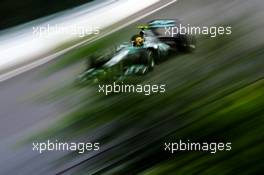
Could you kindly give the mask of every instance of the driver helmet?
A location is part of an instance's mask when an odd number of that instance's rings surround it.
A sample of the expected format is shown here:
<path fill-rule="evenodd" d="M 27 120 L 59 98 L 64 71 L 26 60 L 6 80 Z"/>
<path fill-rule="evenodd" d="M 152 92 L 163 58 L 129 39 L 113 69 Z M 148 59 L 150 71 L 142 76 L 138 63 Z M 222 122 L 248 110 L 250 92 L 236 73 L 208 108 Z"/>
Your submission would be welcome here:
<path fill-rule="evenodd" d="M 142 46 L 144 42 L 144 38 L 141 36 L 137 36 L 134 41 L 135 46 L 138 46 L 136 47 Z"/>

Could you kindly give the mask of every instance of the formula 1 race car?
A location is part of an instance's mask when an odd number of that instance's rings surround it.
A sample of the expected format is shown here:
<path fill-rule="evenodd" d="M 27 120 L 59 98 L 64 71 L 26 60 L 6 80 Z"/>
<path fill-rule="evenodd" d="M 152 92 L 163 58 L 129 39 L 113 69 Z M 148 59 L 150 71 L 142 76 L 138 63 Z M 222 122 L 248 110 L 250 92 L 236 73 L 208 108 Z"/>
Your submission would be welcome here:
<path fill-rule="evenodd" d="M 121 45 L 112 53 L 100 56 L 93 56 L 88 59 L 89 64 L 85 72 L 84 72 L 77 77 L 80 82 L 87 82 L 87 81 L 96 83 L 98 82 L 110 80 L 111 81 L 116 81 L 121 80 L 125 77 L 133 75 L 143 75 L 153 70 L 155 64 L 164 61 L 171 51 L 191 51 L 195 48 L 195 44 L 192 36 L 188 36 L 187 34 L 182 35 L 178 34 L 174 36 L 166 36 L 165 30 L 168 30 L 168 28 L 177 26 L 178 25 L 176 20 L 152 20 L 147 25 L 143 25 L 137 26 L 140 30 L 139 34 L 132 36 L 130 43 L 125 43 Z"/>

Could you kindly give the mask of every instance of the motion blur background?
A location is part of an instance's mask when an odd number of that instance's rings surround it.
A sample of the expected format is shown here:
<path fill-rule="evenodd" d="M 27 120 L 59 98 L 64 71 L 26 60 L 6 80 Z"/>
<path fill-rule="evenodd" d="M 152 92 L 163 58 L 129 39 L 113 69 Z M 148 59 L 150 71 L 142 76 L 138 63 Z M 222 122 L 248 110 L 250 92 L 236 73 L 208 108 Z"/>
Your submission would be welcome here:
<path fill-rule="evenodd" d="M 264 37 L 263 33 L 264 25 L 264 0 L 223 0 L 219 1 L 209 0 L 179 0 L 143 18 L 145 14 L 158 8 L 171 1 L 167 1 L 158 1 L 102 30 L 102 34 L 110 32 L 107 36 L 95 38 L 92 42 L 84 42 L 80 39 L 65 43 L 49 52 L 45 56 L 57 53 L 60 49 L 64 49 L 82 42 L 84 43 L 59 54 L 47 63 L 0 82 L 0 174 L 95 174 L 132 175 L 136 174 L 145 175 L 190 174 L 250 174 L 260 174 L 264 166 L 263 148 L 264 128 L 264 78 Z M 138 32 L 136 24 L 144 24 L 150 20 L 163 18 L 180 18 L 184 23 L 199 26 L 232 26 L 232 35 L 225 35 L 214 38 L 207 36 L 197 36 L 197 48 L 195 52 L 190 54 L 179 54 L 169 57 L 167 61 L 155 67 L 154 71 L 143 77 L 138 77 L 138 81 L 143 84 L 166 84 L 167 90 L 165 94 L 157 94 L 150 96 L 146 96 L 139 94 L 118 94 L 107 96 L 97 93 L 97 87 L 90 85 L 83 87 L 76 86 L 75 82 L 77 75 L 84 70 L 85 59 L 90 55 L 96 53 L 104 53 L 110 48 L 130 39 L 132 35 Z M 3 47 L 8 40 L 8 36 L 13 36 L 12 40 L 19 41 L 21 35 L 10 35 L 14 33 L 21 33 L 26 29 L 40 23 L 55 19 L 64 19 L 57 16 L 68 15 L 104 2 L 99 0 L 91 1 L 20 1 L 5 0 L 0 3 L 0 42 Z M 226 152 L 219 152 L 213 155 L 205 152 L 180 152 L 172 155 L 164 151 L 164 142 L 174 142 L 178 139 L 205 142 L 232 142 L 232 151 Z M 46 152 L 42 154 L 32 151 L 32 142 L 55 139 L 65 142 L 101 142 L 101 148 L 99 152 L 87 152 L 83 154 L 72 152 Z M 124 24 L 129 24 L 115 32 L 111 32 Z M 123 4 L 124 0 L 108 2 Z M 76 7 L 86 2 L 82 8 Z M 110 8 L 108 15 L 114 14 Z M 77 20 L 74 15 L 69 20 Z M 4 55 L 0 53 L 1 59 L 5 59 Z M 97 19 L 103 23 L 105 19 Z M 140 19 L 130 24 L 134 19 Z M 85 15 L 86 12 L 77 15 Z"/>

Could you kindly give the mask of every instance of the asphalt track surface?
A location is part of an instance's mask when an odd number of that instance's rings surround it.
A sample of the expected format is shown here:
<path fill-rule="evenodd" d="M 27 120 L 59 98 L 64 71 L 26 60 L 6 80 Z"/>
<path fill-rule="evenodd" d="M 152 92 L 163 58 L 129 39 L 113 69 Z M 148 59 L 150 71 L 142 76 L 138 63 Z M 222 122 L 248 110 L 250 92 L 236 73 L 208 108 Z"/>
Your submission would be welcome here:
<path fill-rule="evenodd" d="M 1 101 L 0 110 L 0 115 L 1 119 L 0 126 L 0 152 L 1 156 L 0 161 L 0 174 L 54 174 L 57 170 L 51 172 L 52 166 L 50 163 L 52 159 L 59 155 L 54 154 L 42 156 L 35 152 L 32 152 L 30 145 L 24 148 L 18 149 L 11 147 L 20 139 L 42 127 L 44 127 L 53 122 L 71 108 L 75 106 L 75 102 L 78 98 L 78 94 L 75 101 L 72 96 L 61 99 L 54 99 L 50 96 L 49 101 L 41 101 L 42 93 L 71 83 L 79 72 L 83 70 L 80 62 L 48 76 L 41 76 L 44 70 L 57 61 L 53 60 L 43 66 L 35 68 L 6 81 L 0 83 L 0 97 Z M 251 7 L 254 3 L 263 5 L 263 2 L 259 1 L 250 2 L 244 1 L 231 1 L 225 0 L 217 2 L 213 0 L 181 0 L 137 22 L 144 23 L 153 19 L 160 18 L 177 18 L 182 19 L 185 23 L 189 23 L 195 25 L 212 25 L 220 22 L 227 18 L 232 18 L 236 19 L 237 13 L 241 13 Z M 120 32 L 125 32 L 126 28 L 120 30 Z M 232 5 L 233 10 L 227 10 Z M 62 166 L 59 170 L 63 170 Z"/>

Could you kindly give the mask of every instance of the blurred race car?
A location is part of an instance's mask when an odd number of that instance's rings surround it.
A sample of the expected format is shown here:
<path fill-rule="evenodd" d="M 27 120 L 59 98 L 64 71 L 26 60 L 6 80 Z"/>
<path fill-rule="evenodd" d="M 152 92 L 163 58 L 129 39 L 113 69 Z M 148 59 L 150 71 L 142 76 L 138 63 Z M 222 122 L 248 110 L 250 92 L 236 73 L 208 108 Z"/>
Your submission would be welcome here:
<path fill-rule="evenodd" d="M 79 75 L 78 80 L 81 82 L 86 82 L 90 81 L 95 83 L 103 81 L 114 81 L 121 80 L 125 77 L 133 75 L 143 75 L 153 70 L 155 64 L 164 61 L 170 52 L 174 51 L 192 51 L 195 47 L 195 43 L 193 37 L 186 34 L 182 35 L 168 36 L 164 35 L 166 30 L 170 27 L 174 27 L 178 25 L 178 22 L 175 20 L 155 20 L 151 21 L 147 24 L 138 26 L 140 30 L 139 34 L 134 35 L 129 42 L 121 45 L 112 53 L 100 56 L 93 56 L 88 59 L 88 65 L 86 71 Z"/>

